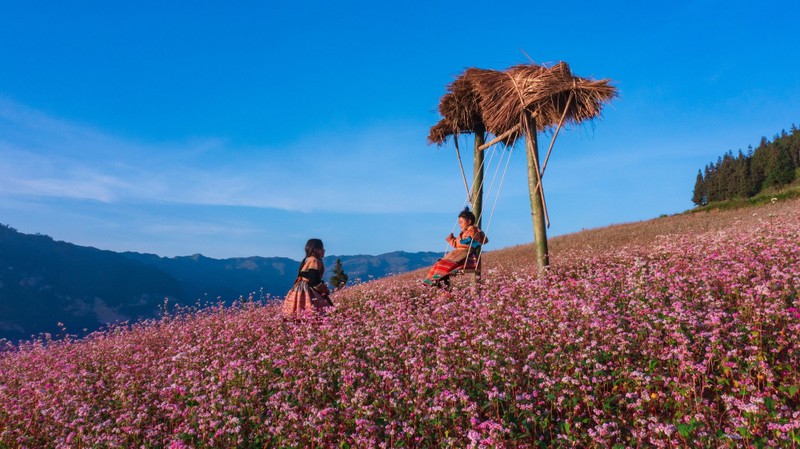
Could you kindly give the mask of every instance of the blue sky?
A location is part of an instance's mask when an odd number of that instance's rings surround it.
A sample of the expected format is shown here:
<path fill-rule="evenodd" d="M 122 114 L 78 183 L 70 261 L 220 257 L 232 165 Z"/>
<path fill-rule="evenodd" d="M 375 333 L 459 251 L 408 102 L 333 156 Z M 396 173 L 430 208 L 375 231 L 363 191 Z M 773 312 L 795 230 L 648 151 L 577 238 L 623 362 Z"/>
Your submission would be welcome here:
<path fill-rule="evenodd" d="M 377 254 L 392 251 L 445 251 L 444 240 L 466 198 L 453 146 L 428 146 L 427 130 L 439 120 L 437 105 L 448 84 L 468 67 L 502 69 L 518 63 L 569 63 L 576 76 L 611 79 L 621 94 L 593 124 L 561 131 L 544 179 L 553 235 L 687 211 L 697 170 L 726 151 L 744 149 L 800 122 L 800 62 L 796 29 L 800 5 L 793 1 L 584 2 L 162 2 L 34 2 L 0 2 L 0 157 L 0 222 L 26 233 L 39 233 L 77 244 L 118 251 L 128 250 L 173 256 L 201 253 L 209 257 L 284 256 L 300 259 L 307 238 L 322 237 L 330 255 Z M 487 193 L 485 226 L 492 250 L 533 241 L 523 147 L 502 154 L 499 150 L 488 173 L 509 162 L 503 185 Z M 545 151 L 550 136 L 541 135 L 540 151 Z"/>

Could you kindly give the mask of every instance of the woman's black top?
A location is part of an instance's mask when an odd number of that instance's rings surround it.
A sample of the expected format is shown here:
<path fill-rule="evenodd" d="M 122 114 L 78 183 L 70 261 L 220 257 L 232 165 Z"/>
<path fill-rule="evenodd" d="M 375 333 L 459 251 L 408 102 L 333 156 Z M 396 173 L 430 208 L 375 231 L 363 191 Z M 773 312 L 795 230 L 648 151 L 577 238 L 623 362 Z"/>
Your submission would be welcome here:
<path fill-rule="evenodd" d="M 315 287 L 323 282 L 322 277 L 322 272 L 317 269 L 310 269 L 304 270 L 299 272 L 298 276 L 305 278 L 310 286 Z M 305 262 L 305 258 L 301 263 L 301 269 Z"/>

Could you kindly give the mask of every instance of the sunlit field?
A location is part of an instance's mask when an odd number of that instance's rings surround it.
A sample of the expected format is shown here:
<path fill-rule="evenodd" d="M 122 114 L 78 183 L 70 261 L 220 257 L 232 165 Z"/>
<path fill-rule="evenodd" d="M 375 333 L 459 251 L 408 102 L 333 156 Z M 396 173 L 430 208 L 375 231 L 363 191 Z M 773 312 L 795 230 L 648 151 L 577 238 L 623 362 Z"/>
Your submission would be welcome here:
<path fill-rule="evenodd" d="M 251 448 L 270 447 L 800 447 L 800 201 L 785 201 L 753 209 L 677 216 L 583 232 L 551 240 L 552 266 L 547 275 L 537 279 L 530 245 L 486 253 L 483 284 L 477 290 L 464 275 L 449 292 L 423 286 L 419 272 L 354 286 L 334 294 L 335 310 L 323 317 L 311 316 L 297 322 L 283 320 L 276 305 L 245 301 L 232 308 L 212 307 L 197 311 L 171 312 L 160 320 L 100 332 L 82 340 L 55 338 L 7 348 L 0 356 L 0 448 L 39 447 Z"/>

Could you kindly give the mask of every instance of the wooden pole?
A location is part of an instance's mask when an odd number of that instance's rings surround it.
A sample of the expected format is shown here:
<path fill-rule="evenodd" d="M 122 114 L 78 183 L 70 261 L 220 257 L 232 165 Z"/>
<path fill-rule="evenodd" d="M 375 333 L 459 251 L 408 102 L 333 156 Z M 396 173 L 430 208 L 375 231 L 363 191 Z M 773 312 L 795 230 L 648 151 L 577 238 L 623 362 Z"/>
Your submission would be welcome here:
<path fill-rule="evenodd" d="M 465 173 L 459 147 L 458 140 L 458 136 L 454 134 L 454 142 L 458 161 L 467 196 L 468 196 L 468 200 L 472 205 L 472 196 Z"/>
<path fill-rule="evenodd" d="M 484 130 L 476 130 L 474 134 L 474 177 L 471 196 L 473 208 L 473 212 L 476 217 L 476 221 L 475 225 L 481 229 L 482 215 L 483 189 L 484 179 L 484 162 L 485 154 L 481 148 L 484 144 L 485 138 Z"/>
<path fill-rule="evenodd" d="M 553 148 L 554 143 L 562 126 L 569 107 L 573 97 L 573 93 L 571 93 L 558 125 L 552 138 L 547 152 L 545 160 L 541 167 L 539 174 L 539 179 L 537 187 L 540 190 L 545 218 L 546 226 L 549 230 L 550 224 L 549 217 L 542 187 L 542 179 Z"/>
<path fill-rule="evenodd" d="M 563 124 L 570 105 L 573 98 L 574 92 L 571 92 L 557 127 L 551 140 L 544 163 L 541 169 L 541 175 L 543 176 L 553 148 L 554 143 Z"/>
<path fill-rule="evenodd" d="M 513 127 L 499 136 L 498 136 L 489 142 L 482 145 L 476 148 L 481 151 L 486 149 L 497 143 L 502 141 L 506 139 L 514 133 L 519 131 L 521 127 L 519 123 Z"/>
<path fill-rule="evenodd" d="M 536 255 L 536 264 L 539 275 L 543 275 L 549 266 L 549 257 L 545 221 L 545 216 L 538 158 L 538 143 L 535 118 L 531 117 L 529 120 L 526 132 L 526 147 L 528 179 L 533 227 L 534 232 Z"/>

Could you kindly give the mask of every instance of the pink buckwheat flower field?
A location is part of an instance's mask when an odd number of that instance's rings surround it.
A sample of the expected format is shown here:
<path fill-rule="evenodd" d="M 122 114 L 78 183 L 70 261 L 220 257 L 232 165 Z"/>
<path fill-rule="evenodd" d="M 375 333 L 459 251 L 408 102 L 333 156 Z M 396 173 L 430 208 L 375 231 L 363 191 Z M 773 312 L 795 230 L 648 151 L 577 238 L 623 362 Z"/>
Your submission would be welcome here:
<path fill-rule="evenodd" d="M 553 238 L 551 270 L 537 279 L 529 245 L 486 253 L 483 284 L 478 292 L 463 276 L 449 293 L 422 286 L 419 272 L 361 284 L 334 294 L 335 310 L 325 316 L 285 322 L 274 303 L 244 302 L 230 308 L 214 307 L 171 314 L 160 320 L 118 327 L 80 339 L 49 339 L 5 348 L 0 356 L 0 448 L 124 448 L 445 447 L 800 447 L 800 201 L 786 201 L 754 209 L 682 215 Z"/>

